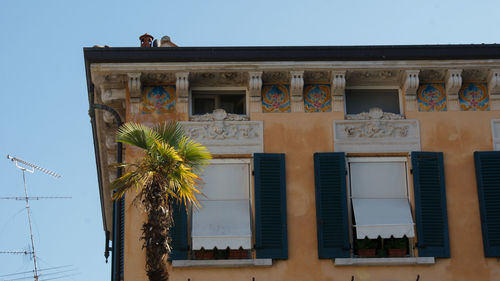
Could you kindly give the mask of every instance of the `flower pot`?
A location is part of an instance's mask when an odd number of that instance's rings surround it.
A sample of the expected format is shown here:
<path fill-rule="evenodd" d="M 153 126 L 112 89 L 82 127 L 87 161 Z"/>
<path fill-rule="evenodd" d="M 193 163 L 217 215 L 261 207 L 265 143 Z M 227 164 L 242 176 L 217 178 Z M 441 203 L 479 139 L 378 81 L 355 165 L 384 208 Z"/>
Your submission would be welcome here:
<path fill-rule="evenodd" d="M 375 257 L 376 255 L 376 249 L 374 248 L 372 249 L 358 249 L 358 255 L 361 257 Z"/>
<path fill-rule="evenodd" d="M 229 259 L 247 259 L 248 257 L 248 251 L 246 250 L 241 249 L 239 250 L 230 250 L 229 253 Z"/>
<path fill-rule="evenodd" d="M 403 257 L 407 255 L 407 249 L 403 248 L 390 248 L 389 247 L 388 252 L 389 257 Z"/>
<path fill-rule="evenodd" d="M 203 251 L 195 251 L 195 258 L 201 260 L 210 260 L 214 259 L 214 252 L 212 251 L 205 251 L 201 250 Z"/>

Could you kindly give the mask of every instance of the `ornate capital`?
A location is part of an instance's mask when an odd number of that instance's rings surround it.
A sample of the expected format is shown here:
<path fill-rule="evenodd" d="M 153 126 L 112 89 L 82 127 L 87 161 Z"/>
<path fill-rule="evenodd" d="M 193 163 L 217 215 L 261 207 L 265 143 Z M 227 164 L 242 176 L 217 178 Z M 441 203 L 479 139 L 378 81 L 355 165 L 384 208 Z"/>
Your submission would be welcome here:
<path fill-rule="evenodd" d="M 500 69 L 491 69 L 488 75 L 488 87 L 490 98 L 490 105 L 492 110 L 500 110 Z"/>
<path fill-rule="evenodd" d="M 128 73 L 128 85 L 130 96 L 130 102 L 133 103 L 137 103 L 141 101 L 141 86 L 142 88 L 140 77 L 141 79 L 141 73 Z"/>
<path fill-rule="evenodd" d="M 416 95 L 419 85 L 419 70 L 407 70 L 403 72 L 402 79 L 402 88 L 404 92 L 406 103 L 406 109 L 409 111 L 415 111 L 416 109 L 417 102 Z"/>
<path fill-rule="evenodd" d="M 449 69 L 447 72 L 445 79 L 448 111 L 449 110 L 457 110 L 459 109 L 458 100 L 458 93 L 462 85 L 462 69 Z"/>

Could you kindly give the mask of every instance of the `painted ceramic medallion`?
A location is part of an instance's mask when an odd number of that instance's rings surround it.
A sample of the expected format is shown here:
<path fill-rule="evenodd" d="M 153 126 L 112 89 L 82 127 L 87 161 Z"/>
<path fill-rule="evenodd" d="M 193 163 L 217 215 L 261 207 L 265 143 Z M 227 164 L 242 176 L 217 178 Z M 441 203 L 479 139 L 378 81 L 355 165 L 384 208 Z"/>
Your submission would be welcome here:
<path fill-rule="evenodd" d="M 290 104 L 289 89 L 289 85 L 283 85 L 275 84 L 273 85 L 263 85 L 262 90 L 262 106 L 263 112 L 269 113 L 274 112 L 290 112 L 291 110 Z"/>
<path fill-rule="evenodd" d="M 174 85 L 166 85 L 168 86 L 163 86 L 145 87 L 143 93 L 143 113 L 167 113 L 175 111 L 176 95 L 176 89 Z"/>
<path fill-rule="evenodd" d="M 446 96 L 444 88 L 444 83 L 424 83 L 420 85 L 417 93 L 418 107 L 419 111 L 423 112 L 442 111 L 447 111 Z"/>
<path fill-rule="evenodd" d="M 332 107 L 331 104 L 330 86 L 328 85 L 316 84 L 304 85 L 304 106 L 305 112 L 330 112 Z"/>
<path fill-rule="evenodd" d="M 459 93 L 459 100 L 460 106 L 462 111 L 489 111 L 489 99 L 488 97 L 486 83 L 470 82 L 465 82 L 462 87 Z"/>

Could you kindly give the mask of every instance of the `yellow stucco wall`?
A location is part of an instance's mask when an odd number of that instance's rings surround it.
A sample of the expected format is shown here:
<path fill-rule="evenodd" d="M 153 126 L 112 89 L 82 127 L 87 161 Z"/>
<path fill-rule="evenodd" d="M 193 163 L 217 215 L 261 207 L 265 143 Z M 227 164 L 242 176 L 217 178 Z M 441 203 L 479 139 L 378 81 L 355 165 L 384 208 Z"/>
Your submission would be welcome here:
<path fill-rule="evenodd" d="M 333 120 L 344 120 L 343 113 L 334 112 L 322 113 L 252 113 L 251 120 L 264 120 L 264 152 L 269 153 L 286 153 L 286 162 L 288 236 L 289 259 L 281 261 L 275 261 L 272 267 L 220 268 L 173 268 L 169 265 L 170 281 L 224 281 L 243 280 L 247 281 L 308 280 L 356 280 L 416 280 L 419 274 L 421 281 L 500 280 L 500 262 L 495 258 L 484 258 L 474 169 L 473 152 L 481 150 L 492 150 L 491 119 L 500 118 L 500 111 L 482 112 L 469 112 L 451 111 L 449 112 L 411 112 L 406 114 L 406 119 L 419 119 L 422 151 L 444 151 L 449 231 L 451 254 L 450 259 L 436 259 L 435 265 L 387 266 L 335 266 L 332 260 L 320 260 L 317 253 L 316 218 L 314 184 L 313 152 L 333 152 Z M 136 207 L 130 205 L 134 193 L 127 195 L 125 239 L 125 281 L 140 280 L 147 280 L 144 269 L 145 257 L 140 239 L 143 216 Z M 147 122 L 156 122 L 172 118 L 186 120 L 187 116 L 144 114 L 133 115 L 128 112 L 126 121 Z M 137 156 L 138 151 L 126 147 L 126 160 L 129 161 Z"/>

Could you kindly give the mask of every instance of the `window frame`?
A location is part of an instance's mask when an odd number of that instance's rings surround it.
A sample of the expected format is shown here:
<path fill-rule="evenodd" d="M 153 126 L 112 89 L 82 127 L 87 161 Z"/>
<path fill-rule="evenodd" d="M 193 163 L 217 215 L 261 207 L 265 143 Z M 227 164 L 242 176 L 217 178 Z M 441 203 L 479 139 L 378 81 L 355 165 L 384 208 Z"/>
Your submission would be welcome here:
<path fill-rule="evenodd" d="M 354 213 L 352 203 L 351 167 L 350 163 L 376 163 L 399 162 L 404 162 L 406 174 L 405 176 L 406 190 L 407 197 L 410 204 L 410 210 L 413 222 L 415 237 L 411 238 L 408 238 L 409 246 L 408 256 L 412 258 L 416 257 L 413 245 L 414 245 L 417 240 L 416 222 L 415 213 L 415 204 L 413 196 L 413 187 L 410 180 L 411 168 L 411 162 L 408 156 L 360 156 L 362 155 L 352 156 L 346 155 L 345 159 L 346 163 L 346 169 L 347 175 L 346 175 L 347 201 L 348 229 L 351 248 L 350 252 L 351 258 L 359 258 L 354 255 L 354 248 L 353 246 L 355 242 L 353 218 Z"/>
<path fill-rule="evenodd" d="M 343 97 L 344 97 L 344 115 L 348 116 L 349 115 L 357 115 L 355 114 L 348 114 L 347 111 L 347 100 L 345 91 L 354 90 L 398 90 L 398 94 L 399 110 L 400 111 L 399 115 L 404 116 L 403 96 L 402 93 L 401 87 L 397 86 L 346 86 Z"/>
<path fill-rule="evenodd" d="M 249 90 L 245 87 L 193 87 L 189 89 L 188 97 L 188 101 L 189 107 L 188 105 L 189 116 L 191 117 L 196 116 L 200 116 L 197 114 L 193 114 L 194 108 L 193 96 L 193 92 L 201 91 L 210 92 L 214 93 L 207 93 L 207 96 L 212 97 L 216 96 L 222 92 L 231 92 L 240 91 L 245 93 L 245 113 L 241 116 L 249 116 Z"/>

